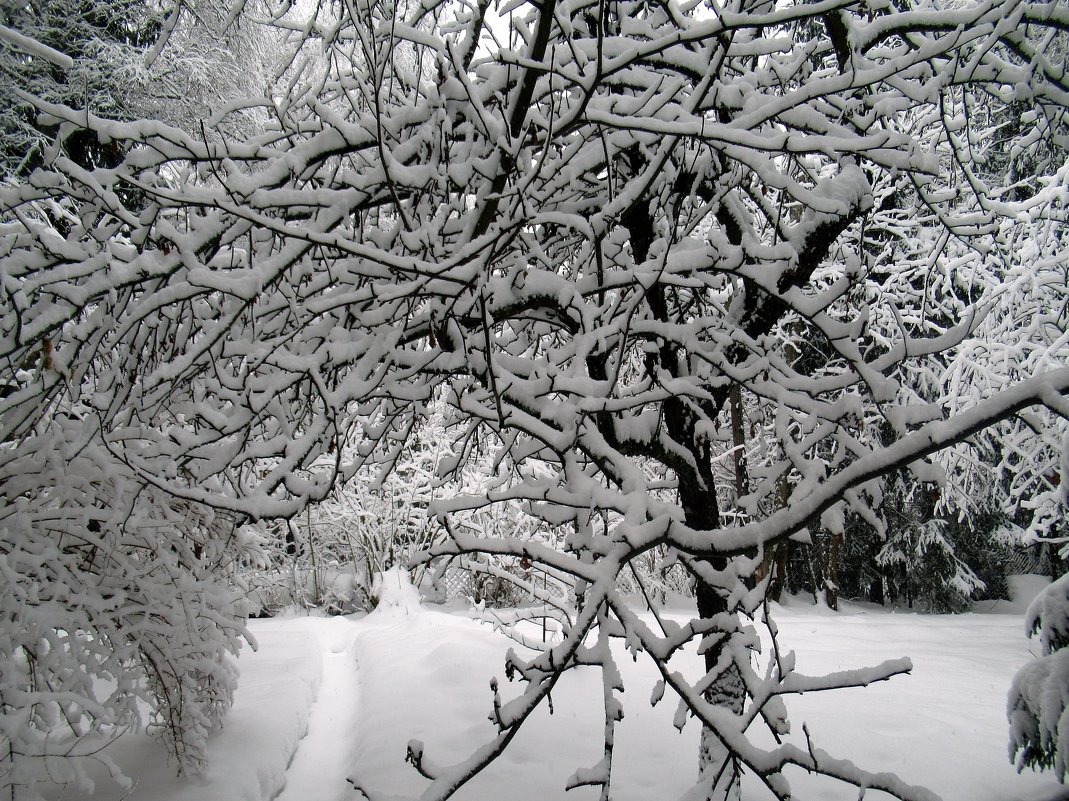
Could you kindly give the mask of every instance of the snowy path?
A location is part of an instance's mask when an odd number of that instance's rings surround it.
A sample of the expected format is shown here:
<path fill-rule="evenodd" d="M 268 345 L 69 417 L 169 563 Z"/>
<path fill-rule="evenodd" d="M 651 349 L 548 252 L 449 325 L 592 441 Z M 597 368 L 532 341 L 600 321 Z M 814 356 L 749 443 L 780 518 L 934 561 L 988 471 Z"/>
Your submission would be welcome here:
<path fill-rule="evenodd" d="M 309 715 L 306 735 L 298 745 L 296 753 L 285 774 L 285 785 L 275 801 L 341 801 L 353 798 L 354 791 L 346 781 L 346 776 L 351 767 L 353 749 L 358 725 L 358 678 L 354 642 L 360 629 L 358 625 L 346 618 L 310 618 L 309 622 L 313 631 L 318 635 L 322 649 L 322 673 L 318 693 Z"/>
<path fill-rule="evenodd" d="M 417 798 L 427 784 L 403 759 L 409 739 L 420 738 L 434 760 L 450 764 L 492 738 L 490 677 L 498 676 L 506 699 L 520 689 L 501 674 L 508 641 L 462 612 L 421 607 L 415 599 L 400 599 L 362 618 L 287 617 L 249 622 L 260 648 L 240 654 L 241 682 L 225 726 L 211 739 L 210 767 L 204 777 L 178 780 L 160 745 L 143 733 L 120 738 L 111 754 L 137 785 L 130 793 L 102 776 L 94 793 L 50 793 L 57 801 L 363 801 L 347 780 L 351 776 L 378 798 Z M 1050 774 L 1016 773 L 1006 754 L 1005 694 L 1016 667 L 1032 657 L 1020 614 L 924 616 L 850 606 L 839 615 L 805 605 L 778 609 L 782 645 L 799 651 L 799 664 L 812 674 L 847 669 L 907 654 L 915 661 L 912 675 L 863 689 L 790 700 L 796 726 L 807 720 L 820 746 L 869 768 L 897 771 L 906 781 L 931 787 L 946 801 L 1069 801 L 1069 794 Z M 597 796 L 586 787 L 564 795 L 568 774 L 600 758 L 600 686 L 595 672 L 580 668 L 554 689 L 554 715 L 540 709 L 500 759 L 458 793 L 456 801 L 593 801 Z M 678 798 L 692 783 L 698 731 L 694 725 L 675 731 L 673 702 L 650 708 L 648 699 L 655 677 L 644 661 L 620 660 L 628 712 L 617 734 L 619 801 Z M 798 797 L 817 801 L 856 801 L 857 792 L 800 774 L 792 777 Z M 683 653 L 679 667 L 698 668 L 698 657 Z M 748 801 L 767 798 L 751 782 L 747 787 Z"/>

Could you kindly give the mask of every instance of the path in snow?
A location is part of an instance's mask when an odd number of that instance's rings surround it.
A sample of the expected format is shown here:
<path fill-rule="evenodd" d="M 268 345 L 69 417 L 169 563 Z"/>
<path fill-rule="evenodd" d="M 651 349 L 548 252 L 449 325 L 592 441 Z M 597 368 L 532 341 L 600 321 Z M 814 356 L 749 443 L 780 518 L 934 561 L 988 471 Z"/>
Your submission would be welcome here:
<path fill-rule="evenodd" d="M 360 628 L 347 618 L 329 618 L 308 618 L 308 624 L 318 637 L 322 648 L 322 673 L 318 693 L 309 715 L 306 735 L 301 741 L 285 776 L 285 785 L 275 801 L 341 801 L 354 798 L 354 791 L 345 778 L 351 767 L 358 722 L 358 689 L 357 666 L 354 643 Z"/>
<path fill-rule="evenodd" d="M 94 792 L 57 789 L 47 797 L 61 801 L 358 801 L 361 797 L 346 780 L 350 776 L 377 797 L 418 797 L 427 784 L 403 759 L 410 738 L 424 740 L 429 758 L 448 765 L 497 734 L 487 717 L 491 707 L 490 678 L 498 677 L 506 700 L 522 689 L 503 675 L 504 656 L 511 643 L 462 611 L 423 607 L 400 587 L 384 587 L 382 607 L 363 618 L 287 617 L 249 622 L 261 648 L 241 651 L 241 679 L 232 712 L 210 742 L 210 766 L 202 778 L 178 779 L 161 746 L 145 734 L 124 735 L 108 751 L 136 785 L 131 793 L 100 775 Z M 1016 773 L 1007 757 L 1006 691 L 1016 668 L 1031 657 L 1036 644 L 1026 639 L 1019 608 L 1006 615 L 920 616 L 846 604 L 842 614 L 795 604 L 778 610 L 782 647 L 797 649 L 802 672 L 819 673 L 852 668 L 907 654 L 914 658 L 914 673 L 864 689 L 789 699 L 796 728 L 807 720 L 819 745 L 871 769 L 896 770 L 906 781 L 928 786 L 949 801 L 1069 801 L 1069 796 L 1050 774 Z M 600 759 L 600 684 L 595 670 L 584 668 L 569 673 L 554 690 L 554 714 L 540 708 L 499 760 L 459 792 L 456 801 L 593 801 L 597 794 L 589 787 L 564 794 L 567 775 Z M 651 709 L 648 700 L 655 676 L 644 658 L 635 662 L 621 653 L 627 715 L 618 730 L 616 768 L 619 801 L 678 798 L 694 779 L 698 730 L 693 723 L 676 733 L 671 698 Z M 800 774 L 792 777 L 798 796 L 820 801 L 855 801 L 857 792 Z M 691 652 L 678 655 L 679 668 L 700 669 L 700 659 Z M 765 799 L 751 780 L 746 792 L 756 801 Z"/>

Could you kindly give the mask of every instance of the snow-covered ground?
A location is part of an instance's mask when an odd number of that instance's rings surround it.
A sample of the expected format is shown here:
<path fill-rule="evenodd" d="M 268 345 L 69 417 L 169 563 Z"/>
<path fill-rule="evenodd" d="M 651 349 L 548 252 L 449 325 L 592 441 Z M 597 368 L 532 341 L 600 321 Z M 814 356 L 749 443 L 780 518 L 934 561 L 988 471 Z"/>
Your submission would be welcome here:
<path fill-rule="evenodd" d="M 213 742 L 211 771 L 193 784 L 175 780 L 159 747 L 142 735 L 129 735 L 114 745 L 113 756 L 137 783 L 129 794 L 107 781 L 99 782 L 93 800 L 168 801 L 355 801 L 361 797 L 347 780 L 351 776 L 377 799 L 417 796 L 425 783 L 403 759 L 409 739 L 423 739 L 427 756 L 439 764 L 460 758 L 493 735 L 489 721 L 491 676 L 502 678 L 503 654 L 513 643 L 460 611 L 420 606 L 417 599 L 394 593 L 389 604 L 364 617 L 291 617 L 251 622 L 260 650 L 241 655 L 242 678 L 234 710 Z M 797 650 L 799 670 L 811 674 L 857 667 L 908 654 L 914 661 L 914 673 L 871 687 L 792 699 L 789 706 L 796 731 L 805 720 L 817 745 L 869 768 L 896 772 L 908 782 L 928 786 L 947 801 L 1047 801 L 1069 797 L 1049 774 L 1016 773 L 1007 756 L 1006 693 L 1015 670 L 1038 650 L 1024 635 L 1020 603 L 1003 602 L 981 613 L 952 616 L 918 615 L 853 605 L 838 614 L 798 602 L 776 609 L 781 646 Z M 572 675 L 554 691 L 554 715 L 544 710 L 526 726 L 502 758 L 456 796 L 471 801 L 541 801 L 565 797 L 564 783 L 576 768 L 592 766 L 600 756 L 600 683 L 589 669 Z M 649 666 L 623 658 L 626 716 L 617 734 L 614 798 L 623 801 L 676 798 L 691 785 L 695 772 L 698 731 L 693 721 L 679 734 L 671 725 L 676 706 L 669 697 L 653 709 L 648 701 L 654 678 Z M 801 775 L 794 777 L 796 798 L 817 801 L 856 800 L 858 791 Z M 586 787 L 566 795 L 579 801 L 597 796 Z M 757 785 L 746 786 L 746 798 L 764 798 Z"/>

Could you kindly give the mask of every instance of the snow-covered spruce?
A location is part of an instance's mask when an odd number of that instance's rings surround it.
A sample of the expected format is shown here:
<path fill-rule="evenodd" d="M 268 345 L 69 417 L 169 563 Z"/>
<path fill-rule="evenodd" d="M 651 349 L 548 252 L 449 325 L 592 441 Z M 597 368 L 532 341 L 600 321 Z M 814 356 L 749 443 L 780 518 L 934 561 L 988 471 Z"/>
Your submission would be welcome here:
<path fill-rule="evenodd" d="M 1025 620 L 1029 635 L 1039 635 L 1041 655 L 1021 668 L 1015 677 L 1009 695 L 1007 712 L 1010 722 L 1010 759 L 1016 759 L 1019 770 L 1025 767 L 1053 770 L 1059 781 L 1064 781 L 1069 763 L 1069 647 L 1069 573 L 1048 586 L 1030 605 Z"/>

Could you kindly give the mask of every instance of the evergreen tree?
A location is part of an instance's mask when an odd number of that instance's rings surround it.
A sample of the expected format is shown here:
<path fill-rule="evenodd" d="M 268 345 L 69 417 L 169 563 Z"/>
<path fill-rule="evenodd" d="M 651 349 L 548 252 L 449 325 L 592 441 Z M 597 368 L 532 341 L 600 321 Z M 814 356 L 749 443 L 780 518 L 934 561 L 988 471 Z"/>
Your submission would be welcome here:
<path fill-rule="evenodd" d="M 143 55 L 160 37 L 166 17 L 160 5 L 144 0 L 1 0 L 0 5 L 0 24 L 71 59 L 69 68 L 46 59 L 33 50 L 24 49 L 8 40 L 0 48 L 0 176 L 25 175 L 44 162 L 44 152 L 58 134 L 58 124 L 41 119 L 23 93 L 101 116 L 122 119 L 131 119 L 131 88 L 124 78 L 129 66 Z M 75 162 L 88 167 L 97 164 L 115 165 L 121 156 L 114 145 L 99 141 L 87 127 L 64 137 L 64 150 Z"/>
<path fill-rule="evenodd" d="M 1058 780 L 1064 782 L 1069 764 L 1069 576 L 1063 576 L 1045 589 L 1031 604 L 1026 615 L 1026 627 L 1030 635 L 1040 635 L 1041 656 L 1022 667 L 1015 676 L 1009 696 L 1008 711 L 1011 735 L 1010 758 L 1017 761 L 1018 770 L 1029 767 L 1039 770 L 1053 769 Z"/>

